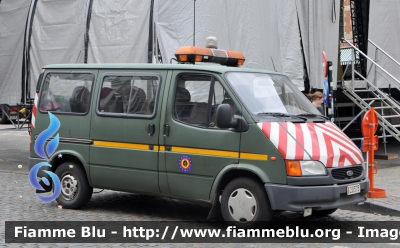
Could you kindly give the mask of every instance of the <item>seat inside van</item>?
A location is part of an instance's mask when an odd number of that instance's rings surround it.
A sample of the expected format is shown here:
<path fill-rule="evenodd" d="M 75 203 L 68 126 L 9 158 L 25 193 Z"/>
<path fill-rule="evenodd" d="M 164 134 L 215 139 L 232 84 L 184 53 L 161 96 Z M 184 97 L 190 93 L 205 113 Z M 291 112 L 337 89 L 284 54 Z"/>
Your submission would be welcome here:
<path fill-rule="evenodd" d="M 88 111 L 90 103 L 90 97 L 91 95 L 89 90 L 84 86 L 77 86 L 73 91 L 72 95 L 70 99 L 70 107 L 72 112 L 81 113 L 85 113 Z"/>
<path fill-rule="evenodd" d="M 127 111 L 128 114 L 140 114 L 143 106 L 146 100 L 146 94 L 144 90 L 135 86 L 133 86 L 130 93 L 130 96 L 126 111 Z"/>
<path fill-rule="evenodd" d="M 113 101 L 111 102 L 111 101 L 113 98 L 115 102 L 115 96 L 114 98 L 115 90 L 108 87 L 103 87 L 101 90 L 100 96 L 100 100 L 99 109 L 102 110 L 104 110 L 107 105 L 110 105 L 110 101 L 112 105 Z"/>
<path fill-rule="evenodd" d="M 178 120 L 186 123 L 193 124 L 206 127 L 207 122 L 207 110 L 208 104 L 200 102 L 191 102 L 191 96 L 189 91 L 185 88 L 181 87 L 176 87 L 175 106 L 175 118 Z"/>

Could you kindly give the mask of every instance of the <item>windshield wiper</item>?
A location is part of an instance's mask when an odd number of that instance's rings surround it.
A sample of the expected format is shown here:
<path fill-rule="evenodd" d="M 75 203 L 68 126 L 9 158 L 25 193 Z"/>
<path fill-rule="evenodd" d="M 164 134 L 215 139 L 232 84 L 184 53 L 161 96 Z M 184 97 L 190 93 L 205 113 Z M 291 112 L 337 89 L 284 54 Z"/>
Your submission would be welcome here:
<path fill-rule="evenodd" d="M 259 112 L 261 113 L 257 113 L 257 115 L 270 115 L 276 117 L 290 117 L 290 115 L 285 113 L 275 112 Z"/>
<path fill-rule="evenodd" d="M 308 119 L 297 115 L 293 115 L 285 113 L 275 112 L 259 112 L 261 113 L 257 113 L 257 115 L 270 115 L 274 117 L 294 117 L 304 120 L 304 121 Z"/>
<path fill-rule="evenodd" d="M 302 114 L 294 115 L 297 117 L 302 116 L 317 117 L 321 117 L 327 120 L 329 120 L 329 118 L 323 115 L 319 115 L 310 113 L 306 113 Z"/>

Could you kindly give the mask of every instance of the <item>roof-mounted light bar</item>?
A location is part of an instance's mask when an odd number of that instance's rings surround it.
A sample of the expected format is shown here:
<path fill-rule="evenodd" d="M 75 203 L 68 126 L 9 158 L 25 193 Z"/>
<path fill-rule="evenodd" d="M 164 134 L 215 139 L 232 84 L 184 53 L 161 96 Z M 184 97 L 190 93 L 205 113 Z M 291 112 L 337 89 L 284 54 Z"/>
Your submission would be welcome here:
<path fill-rule="evenodd" d="M 184 47 L 180 47 L 175 53 L 176 58 L 179 63 L 189 63 L 194 64 L 197 62 L 206 62 L 217 63 L 222 65 L 231 66 L 241 66 L 244 64 L 245 58 L 241 52 L 225 50 L 209 48 L 192 46 L 186 46 Z"/>

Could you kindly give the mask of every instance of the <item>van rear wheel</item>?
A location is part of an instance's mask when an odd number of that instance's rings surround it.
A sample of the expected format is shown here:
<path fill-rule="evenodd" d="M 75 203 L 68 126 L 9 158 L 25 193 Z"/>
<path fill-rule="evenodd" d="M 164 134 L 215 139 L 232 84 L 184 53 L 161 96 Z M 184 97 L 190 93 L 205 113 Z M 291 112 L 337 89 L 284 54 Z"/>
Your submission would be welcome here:
<path fill-rule="evenodd" d="M 235 225 L 242 228 L 253 228 L 267 223 L 263 223 L 271 220 L 273 214 L 267 194 L 261 183 L 249 178 L 238 178 L 233 180 L 227 185 L 223 191 L 221 199 L 221 210 L 223 217 L 226 222 L 231 222 Z"/>
<path fill-rule="evenodd" d="M 56 169 L 55 174 L 59 177 L 61 186 L 61 192 L 56 201 L 65 208 L 76 209 L 80 208 L 87 204 L 90 200 L 93 192 L 93 187 L 90 186 L 85 172 L 82 166 L 72 162 L 67 162 L 62 164 Z"/>

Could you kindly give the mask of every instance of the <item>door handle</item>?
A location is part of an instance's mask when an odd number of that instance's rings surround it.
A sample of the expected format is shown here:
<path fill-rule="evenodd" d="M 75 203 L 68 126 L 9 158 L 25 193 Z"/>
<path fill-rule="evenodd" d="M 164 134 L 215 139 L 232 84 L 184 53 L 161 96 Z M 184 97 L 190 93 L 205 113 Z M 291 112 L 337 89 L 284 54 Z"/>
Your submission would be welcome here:
<path fill-rule="evenodd" d="M 170 132 L 170 125 L 169 124 L 165 124 L 164 127 L 164 136 L 168 137 Z"/>
<path fill-rule="evenodd" d="M 148 128 L 148 132 L 149 136 L 153 136 L 155 132 L 155 125 L 153 124 L 149 124 Z"/>

